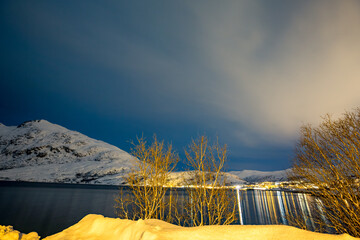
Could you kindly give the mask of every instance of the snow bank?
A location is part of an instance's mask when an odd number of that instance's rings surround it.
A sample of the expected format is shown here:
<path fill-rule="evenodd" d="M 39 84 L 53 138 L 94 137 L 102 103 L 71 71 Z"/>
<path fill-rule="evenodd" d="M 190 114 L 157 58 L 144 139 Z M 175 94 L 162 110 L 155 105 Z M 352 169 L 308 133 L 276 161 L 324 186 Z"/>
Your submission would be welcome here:
<path fill-rule="evenodd" d="M 20 232 L 13 229 L 12 226 L 1 226 L 0 224 L 0 239 L 3 240 L 20 240 L 18 239 L 25 240 L 37 240 L 40 238 L 37 233 L 33 232 L 26 234 L 20 233 Z"/>
<path fill-rule="evenodd" d="M 66 229 L 61 232 L 43 239 L 46 240 L 90 240 L 116 240 L 122 239 L 127 240 L 166 240 L 164 239 L 181 240 L 187 239 L 202 240 L 208 239 L 215 240 L 231 239 L 252 240 L 258 239 L 265 240 L 280 240 L 297 239 L 308 240 L 357 239 L 345 234 L 339 235 L 335 235 L 316 233 L 298 229 L 298 228 L 282 225 L 269 225 L 263 226 L 247 225 L 241 226 L 237 225 L 225 226 L 182 227 L 174 225 L 155 219 L 134 221 L 121 219 L 107 218 L 100 215 L 95 215 L 91 214 L 86 216 L 78 223 Z"/>

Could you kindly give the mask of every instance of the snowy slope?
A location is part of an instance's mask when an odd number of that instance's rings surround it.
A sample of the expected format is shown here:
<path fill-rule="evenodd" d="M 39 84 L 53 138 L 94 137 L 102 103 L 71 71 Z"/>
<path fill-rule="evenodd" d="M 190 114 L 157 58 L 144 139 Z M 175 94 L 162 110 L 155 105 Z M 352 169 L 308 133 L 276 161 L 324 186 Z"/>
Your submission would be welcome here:
<path fill-rule="evenodd" d="M 291 169 L 285 169 L 287 170 L 273 171 L 262 171 L 252 170 L 232 171 L 228 173 L 235 175 L 244 180 L 251 183 L 262 182 L 269 181 L 267 182 L 286 181 L 288 180 L 288 173 Z"/>
<path fill-rule="evenodd" d="M 184 171 L 180 172 L 172 172 L 169 177 L 169 182 L 168 184 L 172 186 L 181 186 L 191 184 L 194 174 L 190 171 Z M 233 174 L 226 172 L 224 173 L 225 179 L 225 183 L 227 186 L 231 186 L 240 185 L 246 184 L 246 181 Z M 222 180 L 219 181 L 222 182 Z M 208 183 L 211 184 L 211 182 Z"/>
<path fill-rule="evenodd" d="M 86 183 L 111 184 L 120 184 L 124 183 L 124 177 L 136 163 L 136 159 L 124 151 L 112 145 L 88 137 L 82 134 L 51 123 L 45 120 L 37 120 L 33 121 L 25 122 L 21 125 L 8 127 L 0 123 L 0 180 L 13 180 L 47 182 Z"/>

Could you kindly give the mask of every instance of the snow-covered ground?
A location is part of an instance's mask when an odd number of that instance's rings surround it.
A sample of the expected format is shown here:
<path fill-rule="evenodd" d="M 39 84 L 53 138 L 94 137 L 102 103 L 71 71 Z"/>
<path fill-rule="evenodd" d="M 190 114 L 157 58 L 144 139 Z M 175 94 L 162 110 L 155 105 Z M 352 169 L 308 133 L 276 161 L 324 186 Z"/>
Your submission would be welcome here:
<path fill-rule="evenodd" d="M 14 230 L 12 226 L 1 226 L 0 224 L 0 239 L 3 240 L 37 240 L 40 238 L 36 232 L 32 232 L 28 234 L 20 233 L 19 231 L 15 230 Z"/>
<path fill-rule="evenodd" d="M 68 240 L 72 239 L 81 240 L 117 240 L 121 239 L 128 240 L 164 240 L 166 239 L 179 240 L 189 239 L 194 240 L 232 240 L 287 240 L 291 239 L 312 240 L 346 240 L 357 239 L 346 234 L 338 235 L 324 234 L 307 231 L 284 225 L 242 225 L 218 226 L 188 227 L 182 227 L 154 219 L 133 221 L 131 220 L 108 218 L 98 215 L 91 214 L 86 216 L 78 223 L 58 233 L 45 238 L 44 240 Z M 3 240 L 37 240 L 38 236 L 34 233 L 19 238 L 20 233 L 16 231 L 11 237 L 11 231 L 6 234 L 1 235 L 1 227 L 0 229 L 0 238 Z"/>
<path fill-rule="evenodd" d="M 168 182 L 169 186 L 181 186 L 189 184 L 191 182 L 193 175 L 191 171 L 183 171 L 179 172 L 172 172 L 169 177 Z M 226 172 L 225 172 L 223 176 L 225 176 L 225 184 L 228 186 L 242 185 L 246 183 L 247 182 L 243 180 L 237 176 L 233 174 Z M 220 183 L 223 180 L 219 180 Z M 211 184 L 210 181 L 209 184 Z"/>
<path fill-rule="evenodd" d="M 273 171 L 265 171 L 249 170 L 235 171 L 231 171 L 228 173 L 235 175 L 244 180 L 251 183 L 255 183 L 268 181 L 270 182 L 283 181 L 287 181 L 288 179 L 288 172 L 292 171 L 290 170 L 292 169 L 285 169 L 287 170 Z"/>
<path fill-rule="evenodd" d="M 49 122 L 45 120 L 36 120 L 34 121 L 26 122 L 18 126 L 6 126 L 0 123 L 0 180 L 30 181 L 39 182 L 89 183 L 118 185 L 125 183 L 124 178 L 135 164 L 139 161 L 126 152 L 114 146 L 101 141 L 90 138 L 78 132 L 69 130 L 61 126 Z"/>

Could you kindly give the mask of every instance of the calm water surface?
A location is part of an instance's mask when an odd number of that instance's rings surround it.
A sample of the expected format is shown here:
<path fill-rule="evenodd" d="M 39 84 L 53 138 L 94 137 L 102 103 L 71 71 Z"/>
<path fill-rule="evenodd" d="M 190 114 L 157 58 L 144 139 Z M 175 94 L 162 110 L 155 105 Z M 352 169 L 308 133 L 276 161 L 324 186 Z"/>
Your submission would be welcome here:
<path fill-rule="evenodd" d="M 88 214 L 99 214 L 109 217 L 116 217 L 114 209 L 114 198 L 119 192 L 119 187 L 111 186 L 78 185 L 70 184 L 19 183 L 17 182 L 0 182 L 0 225 L 12 225 L 16 229 L 23 232 L 37 231 L 41 237 L 44 237 L 56 233 L 76 223 Z M 280 191 L 271 191 L 250 190 L 246 191 L 239 191 L 241 214 L 243 224 L 289 224 L 286 217 L 288 215 L 300 214 L 304 219 L 308 219 L 312 214 L 311 204 L 314 200 L 313 197 L 302 193 L 296 193 Z M 314 224 L 308 221 L 307 223 L 310 228 Z M 230 191 L 230 194 L 236 194 L 236 191 Z M 126 187 L 122 191 L 129 191 Z M 187 194 L 184 190 L 181 194 Z"/>
<path fill-rule="evenodd" d="M 80 220 L 86 215 L 92 213 L 97 214 L 101 214 L 108 217 L 115 217 L 114 210 L 114 196 L 119 192 L 117 187 L 62 184 L 14 183 L 0 183 L 0 184 L 0 225 L 12 225 L 16 229 L 22 232 L 37 231 L 41 237 L 50 235 L 60 231 L 72 225 Z"/>

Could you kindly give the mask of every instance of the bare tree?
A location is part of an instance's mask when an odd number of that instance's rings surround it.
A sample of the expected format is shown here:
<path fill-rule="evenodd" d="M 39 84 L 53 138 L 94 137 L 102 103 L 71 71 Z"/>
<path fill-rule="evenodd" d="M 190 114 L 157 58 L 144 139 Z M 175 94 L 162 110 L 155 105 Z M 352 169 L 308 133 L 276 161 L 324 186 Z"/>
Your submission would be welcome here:
<path fill-rule="evenodd" d="M 339 119 L 333 120 L 330 115 L 326 115 L 320 125 L 316 127 L 309 125 L 304 125 L 301 129 L 301 136 L 296 148 L 296 154 L 293 165 L 293 172 L 294 178 L 302 182 L 305 187 L 310 187 L 311 193 L 318 197 L 321 204 L 320 208 L 321 212 L 326 218 L 332 228 L 333 228 L 339 233 L 347 233 L 356 237 L 360 237 L 360 141 L 360 108 L 352 112 L 347 112 Z"/>
<path fill-rule="evenodd" d="M 130 189 L 130 196 L 122 191 L 115 200 L 116 202 L 117 216 L 132 219 L 145 219 L 154 218 L 171 222 L 172 212 L 176 206 L 174 202 L 175 198 L 170 194 L 167 198 L 166 195 L 167 189 L 166 185 L 168 177 L 178 162 L 178 155 L 173 151 L 171 143 L 167 146 L 165 146 L 163 141 L 159 141 L 155 135 L 152 144 L 148 145 L 147 142 L 144 138 L 137 138 L 137 142 L 133 143 L 132 154 L 135 157 L 139 160 L 134 172 L 130 174 L 127 179 Z"/>
<path fill-rule="evenodd" d="M 197 140 L 193 140 L 185 152 L 188 164 L 193 169 L 189 173 L 191 176 L 188 184 L 191 188 L 188 188 L 189 198 L 189 203 L 186 208 L 191 221 L 190 225 L 195 226 L 222 224 L 229 224 L 236 221 L 236 204 L 235 194 L 229 194 L 229 189 L 225 188 L 226 178 L 224 174 L 224 165 L 227 159 L 227 149 L 226 145 L 222 146 L 219 145 L 218 141 L 212 145 L 208 144 L 208 140 L 205 136 L 201 136 Z"/>

